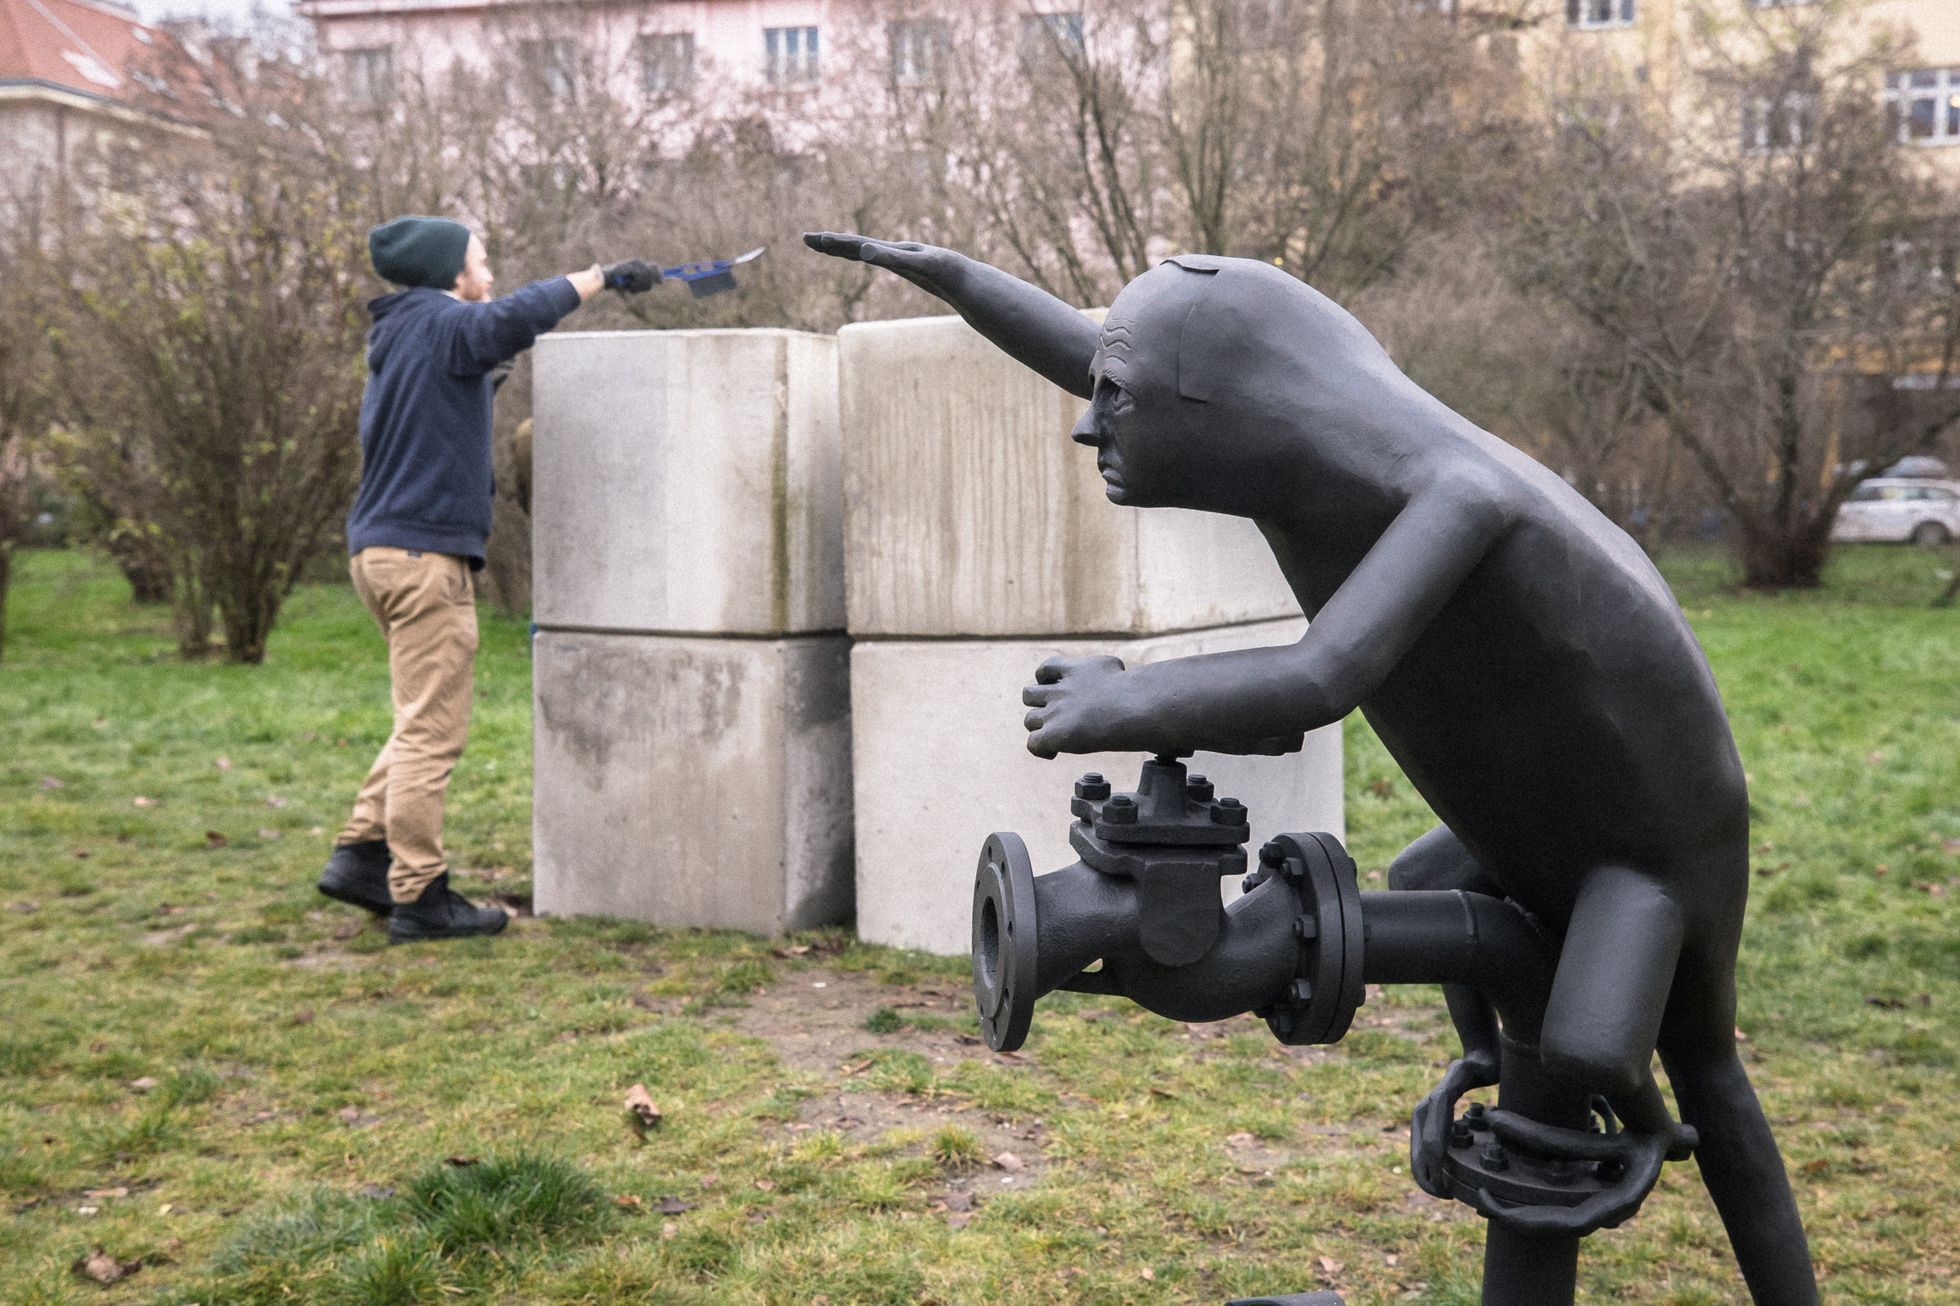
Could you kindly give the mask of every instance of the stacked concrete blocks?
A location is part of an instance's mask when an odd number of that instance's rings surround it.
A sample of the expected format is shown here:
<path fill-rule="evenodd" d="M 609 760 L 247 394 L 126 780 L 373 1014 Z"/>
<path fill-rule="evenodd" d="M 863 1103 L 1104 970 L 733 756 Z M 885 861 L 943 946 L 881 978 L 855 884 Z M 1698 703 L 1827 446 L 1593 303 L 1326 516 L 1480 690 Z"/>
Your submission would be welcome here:
<path fill-rule="evenodd" d="M 973 866 L 987 833 L 1009 829 L 1026 835 L 1038 872 L 1066 864 L 1069 786 L 1079 772 L 1099 768 L 1120 788 L 1134 781 L 1140 757 L 1106 756 L 1044 762 L 1026 753 L 1019 693 L 1048 655 L 1113 653 L 1131 664 L 1295 640 L 1305 629 L 1298 608 L 1253 523 L 1198 513 L 1120 508 L 1108 503 L 1091 454 L 1066 438 L 1082 404 L 1007 358 L 956 317 L 850 325 L 838 337 L 846 483 L 846 560 L 852 669 L 859 935 L 871 941 L 958 955 L 968 949 Z M 1301 753 L 1278 759 L 1199 756 L 1190 764 L 1253 811 L 1254 844 L 1281 831 L 1341 830 L 1341 745 L 1337 728 L 1315 733 Z"/>
<path fill-rule="evenodd" d="M 536 908 L 544 914 L 595 914 L 771 934 L 844 918 L 852 891 L 850 697 L 842 564 L 843 515 L 835 340 L 800 332 L 748 330 L 553 334 L 536 348 L 533 551 L 536 593 L 534 843 Z"/>

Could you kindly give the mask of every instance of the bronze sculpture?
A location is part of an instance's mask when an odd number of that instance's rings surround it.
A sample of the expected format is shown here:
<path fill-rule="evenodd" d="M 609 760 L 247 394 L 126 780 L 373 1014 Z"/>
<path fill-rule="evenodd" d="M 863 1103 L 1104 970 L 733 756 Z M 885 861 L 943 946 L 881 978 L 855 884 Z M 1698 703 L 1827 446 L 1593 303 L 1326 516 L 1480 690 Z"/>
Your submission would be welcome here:
<path fill-rule="evenodd" d="M 1113 503 L 1205 509 L 1254 520 L 1312 624 L 1298 644 L 1126 667 L 1113 657 L 1049 661 L 1025 692 L 1030 749 L 1040 756 L 1125 749 L 1158 755 L 1131 796 L 1086 776 L 1075 797 L 1083 864 L 1031 881 L 1007 844 L 990 841 L 976 908 L 977 989 L 997 1006 L 989 1040 L 1018 1039 L 1034 996 L 1063 985 L 1232 1014 L 1293 983 L 1301 1001 L 1267 1016 L 1307 1042 L 1340 1037 L 1342 994 L 1360 982 L 1364 918 L 1404 948 L 1399 960 L 1368 944 L 1395 981 L 1441 979 L 1465 1052 L 1414 1116 L 1411 1159 L 1424 1189 L 1469 1200 L 1491 1218 L 1486 1301 L 1568 1300 L 1578 1236 L 1631 1214 L 1667 1156 L 1696 1155 L 1755 1301 L 1783 1306 L 1817 1300 L 1806 1241 L 1776 1146 L 1734 1046 L 1734 968 L 1747 889 L 1748 807 L 1743 771 L 1708 664 L 1667 587 L 1637 545 L 1549 470 L 1465 420 L 1412 383 L 1351 314 L 1278 268 L 1248 260 L 1189 255 L 1168 260 L 1122 290 L 1101 327 L 1045 292 L 948 249 L 815 232 L 812 249 L 890 269 L 946 301 L 990 341 L 1090 405 L 1072 438 L 1094 449 Z M 1238 815 L 1193 787 L 1174 758 L 1192 751 L 1278 753 L 1359 708 L 1442 822 L 1393 861 L 1390 892 L 1362 904 L 1333 850 L 1298 835 L 1264 850 L 1247 899 L 1213 918 L 1200 889 L 1237 865 L 1211 824 L 1236 832 Z M 1505 1149 L 1488 1165 L 1463 1161 L 1473 1126 L 1548 1164 L 1584 1159 L 1607 1176 L 1589 1198 L 1561 1205 L 1493 1196 Z M 1484 952 L 1427 965 L 1422 948 L 1450 933 L 1449 912 L 1479 912 L 1517 939 L 1510 962 Z M 1499 1113 L 1456 1119 L 1457 1098 L 1501 1078 Z M 1658 1050 L 1685 1122 L 1672 1121 L 1649 1068 Z M 1295 976 L 1296 940 L 1312 936 L 1325 976 Z M 1597 1102 L 1613 1146 L 1584 1141 Z M 1345 952 L 1325 932 L 1355 917 Z"/>

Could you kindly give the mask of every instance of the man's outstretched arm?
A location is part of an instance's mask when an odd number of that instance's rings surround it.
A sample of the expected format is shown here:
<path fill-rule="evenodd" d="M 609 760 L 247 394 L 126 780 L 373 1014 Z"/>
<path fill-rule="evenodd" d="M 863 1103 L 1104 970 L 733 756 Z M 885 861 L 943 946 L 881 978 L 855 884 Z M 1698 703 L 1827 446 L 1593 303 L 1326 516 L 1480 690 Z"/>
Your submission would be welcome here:
<path fill-rule="evenodd" d="M 852 233 L 805 233 L 805 243 L 818 252 L 886 268 L 946 302 L 983 336 L 1027 367 L 1084 400 L 1091 397 L 1090 365 L 1100 337 L 1097 327 L 1080 312 L 1054 296 L 1007 273 L 948 249 L 911 242 L 881 241 Z"/>

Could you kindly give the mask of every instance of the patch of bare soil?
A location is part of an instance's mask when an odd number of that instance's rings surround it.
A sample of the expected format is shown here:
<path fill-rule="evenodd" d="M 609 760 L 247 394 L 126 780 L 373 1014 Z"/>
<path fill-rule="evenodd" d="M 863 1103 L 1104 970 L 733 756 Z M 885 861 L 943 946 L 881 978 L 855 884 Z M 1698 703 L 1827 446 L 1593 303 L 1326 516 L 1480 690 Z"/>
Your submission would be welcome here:
<path fill-rule="evenodd" d="M 949 1029 L 919 1029 L 908 1023 L 891 1033 L 875 1034 L 864 1028 L 868 1017 L 886 1007 L 902 1018 L 921 1016 L 955 1018 L 971 1009 L 971 993 L 963 986 L 904 986 L 888 984 L 871 975 L 810 964 L 783 970 L 772 984 L 747 996 L 745 1006 L 731 1010 L 735 1029 L 769 1043 L 785 1064 L 804 1071 L 837 1072 L 852 1052 L 873 1048 L 912 1051 L 941 1067 L 962 1060 L 986 1060 L 993 1056 L 976 1036 Z"/>

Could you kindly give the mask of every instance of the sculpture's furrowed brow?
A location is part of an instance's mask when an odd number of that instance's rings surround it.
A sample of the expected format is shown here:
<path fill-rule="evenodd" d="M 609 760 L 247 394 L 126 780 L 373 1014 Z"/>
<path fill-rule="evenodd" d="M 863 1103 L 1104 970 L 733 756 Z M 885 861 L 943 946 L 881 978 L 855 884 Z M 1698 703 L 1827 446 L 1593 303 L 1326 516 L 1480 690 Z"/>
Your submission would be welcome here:
<path fill-rule="evenodd" d="M 1118 383 L 1123 382 L 1134 357 L 1134 328 L 1127 319 L 1112 318 L 1105 321 L 1091 365 L 1091 380 L 1097 384 L 1106 378 Z"/>

